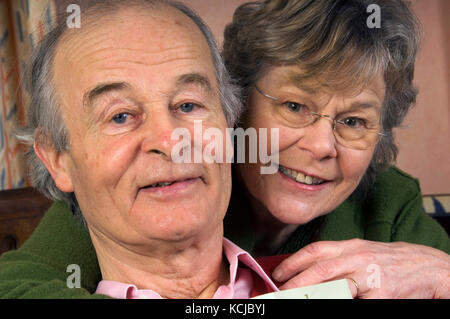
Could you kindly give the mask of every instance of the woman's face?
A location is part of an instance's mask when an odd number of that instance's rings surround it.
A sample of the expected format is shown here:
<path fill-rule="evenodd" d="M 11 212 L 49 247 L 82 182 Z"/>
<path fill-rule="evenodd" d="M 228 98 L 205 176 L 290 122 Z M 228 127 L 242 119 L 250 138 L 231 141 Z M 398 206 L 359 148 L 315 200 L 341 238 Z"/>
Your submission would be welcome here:
<path fill-rule="evenodd" d="M 279 170 L 274 174 L 263 176 L 260 172 L 261 163 L 252 164 L 248 163 L 238 165 L 239 172 L 251 195 L 270 211 L 272 215 L 285 224 L 303 224 L 319 216 L 329 213 L 338 206 L 355 190 L 369 165 L 378 139 L 380 114 L 385 94 L 384 79 L 380 73 L 362 89 L 349 92 L 332 92 L 319 89 L 311 90 L 311 86 L 301 85 L 294 80 L 302 71 L 297 65 L 270 67 L 255 83 L 261 93 L 252 87 L 248 101 L 248 111 L 245 118 L 244 128 L 254 127 L 258 133 L 260 128 L 279 128 Z M 360 127 L 367 133 L 365 139 L 349 142 L 334 133 L 332 120 L 323 117 L 305 127 L 298 125 L 299 114 L 307 108 L 313 112 L 329 116 L 355 128 Z M 269 148 L 271 144 L 270 137 L 267 142 Z"/>

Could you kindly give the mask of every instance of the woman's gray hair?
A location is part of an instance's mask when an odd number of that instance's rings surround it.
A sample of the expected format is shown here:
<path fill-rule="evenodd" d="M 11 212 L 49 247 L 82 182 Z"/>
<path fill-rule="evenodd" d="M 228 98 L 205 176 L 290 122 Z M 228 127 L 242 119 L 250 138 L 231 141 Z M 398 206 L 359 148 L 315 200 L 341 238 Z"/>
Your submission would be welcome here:
<path fill-rule="evenodd" d="M 59 152 L 70 152 L 69 133 L 62 118 L 57 94 L 53 86 L 53 62 L 57 46 L 67 29 L 65 18 L 60 18 L 55 28 L 46 35 L 33 54 L 30 65 L 25 76 L 30 82 L 31 94 L 31 102 L 27 111 L 27 126 L 17 130 L 17 138 L 29 147 L 26 154 L 31 184 L 40 192 L 52 200 L 62 200 L 66 202 L 73 213 L 85 223 L 74 193 L 66 193 L 59 190 L 46 167 L 37 156 L 33 146 L 36 141 L 47 144 Z M 242 106 L 239 87 L 233 84 L 224 64 L 213 35 L 207 26 L 195 12 L 183 4 L 174 1 L 154 0 L 99 0 L 95 1 L 81 1 L 82 7 L 83 21 L 90 16 L 112 14 L 125 7 L 136 6 L 143 9 L 150 9 L 156 6 L 167 6 L 177 9 L 191 19 L 198 27 L 204 36 L 210 50 L 216 73 L 220 101 L 229 126 L 232 127 L 240 117 Z"/>
<path fill-rule="evenodd" d="M 319 84 L 319 88 L 332 90 L 358 88 L 365 85 L 378 73 L 382 72 L 387 87 L 380 122 L 382 129 L 386 136 L 381 138 L 376 147 L 371 163 L 358 188 L 358 193 L 364 194 L 373 183 L 378 174 L 395 162 L 398 151 L 394 141 L 393 128 L 400 126 L 409 109 L 415 102 L 417 91 L 413 85 L 414 65 L 419 45 L 421 28 L 417 19 L 402 0 L 268 0 L 245 3 L 235 11 L 232 22 L 225 29 L 223 54 L 226 66 L 233 77 L 243 89 L 244 102 L 260 75 L 270 66 L 285 65 L 300 65 L 304 73 L 299 81 L 312 79 Z M 368 19 L 371 14 L 367 9 L 376 5 L 381 9 L 381 28 L 369 28 Z"/>

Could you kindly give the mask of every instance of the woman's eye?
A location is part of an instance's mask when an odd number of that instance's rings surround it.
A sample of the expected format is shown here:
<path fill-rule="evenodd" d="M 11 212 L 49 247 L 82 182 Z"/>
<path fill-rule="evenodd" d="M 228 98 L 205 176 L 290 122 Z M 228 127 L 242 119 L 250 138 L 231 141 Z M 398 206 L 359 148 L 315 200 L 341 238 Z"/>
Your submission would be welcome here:
<path fill-rule="evenodd" d="M 119 113 L 121 114 L 116 114 L 112 119 L 113 122 L 117 124 L 122 124 L 126 123 L 127 119 L 131 116 L 130 115 L 129 113 Z"/>
<path fill-rule="evenodd" d="M 193 111 L 195 109 L 196 105 L 193 103 L 184 103 L 180 105 L 179 109 L 184 113 L 189 113 Z"/>
<path fill-rule="evenodd" d="M 364 119 L 353 117 L 349 117 L 344 119 L 340 122 L 346 126 L 352 128 L 360 128 L 365 127 L 366 122 Z"/>
<path fill-rule="evenodd" d="M 295 112 L 304 112 L 308 110 L 306 106 L 305 105 L 293 102 L 286 102 L 285 105 L 290 111 Z"/>

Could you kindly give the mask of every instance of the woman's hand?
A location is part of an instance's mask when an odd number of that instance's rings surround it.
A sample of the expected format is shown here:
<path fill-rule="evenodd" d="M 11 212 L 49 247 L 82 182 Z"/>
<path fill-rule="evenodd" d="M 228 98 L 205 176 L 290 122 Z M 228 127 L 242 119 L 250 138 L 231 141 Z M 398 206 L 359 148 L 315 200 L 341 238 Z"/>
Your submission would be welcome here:
<path fill-rule="evenodd" d="M 450 298 L 450 255 L 436 249 L 424 246 L 401 242 L 387 243 L 369 241 L 357 239 L 343 241 L 323 241 L 310 244 L 283 261 L 275 270 L 273 274 L 274 279 L 284 283 L 280 289 L 300 287 L 343 278 L 351 278 L 357 283 L 358 289 L 352 281 L 348 280 L 353 297 L 364 298 Z"/>

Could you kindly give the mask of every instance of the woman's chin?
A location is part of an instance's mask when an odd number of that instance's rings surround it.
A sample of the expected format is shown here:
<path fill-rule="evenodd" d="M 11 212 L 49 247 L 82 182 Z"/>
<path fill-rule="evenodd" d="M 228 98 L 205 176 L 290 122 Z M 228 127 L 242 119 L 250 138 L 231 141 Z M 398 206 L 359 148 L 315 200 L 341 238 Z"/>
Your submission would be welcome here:
<path fill-rule="evenodd" d="M 286 204 L 286 201 L 284 205 L 280 205 L 279 203 L 275 203 L 267 206 L 272 215 L 276 218 L 281 222 L 285 224 L 298 225 L 305 224 L 314 219 L 322 214 L 308 204 L 296 202 L 291 204 Z"/>

